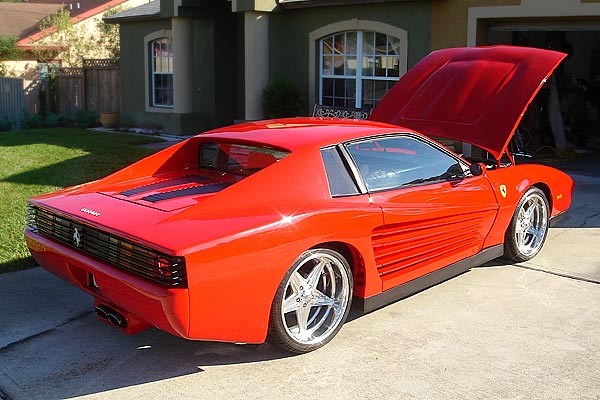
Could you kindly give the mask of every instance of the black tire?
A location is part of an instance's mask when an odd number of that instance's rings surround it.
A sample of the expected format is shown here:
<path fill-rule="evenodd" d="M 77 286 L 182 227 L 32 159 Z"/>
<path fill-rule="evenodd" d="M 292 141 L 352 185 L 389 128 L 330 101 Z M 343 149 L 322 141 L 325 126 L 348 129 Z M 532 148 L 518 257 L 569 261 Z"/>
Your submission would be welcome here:
<path fill-rule="evenodd" d="M 529 260 L 536 256 L 542 248 L 547 236 L 549 225 L 549 203 L 546 196 L 543 191 L 536 187 L 532 187 L 527 190 L 518 203 L 509 226 L 505 234 L 504 249 L 504 253 L 505 257 L 514 262 L 521 262 Z"/>
<path fill-rule="evenodd" d="M 318 349 L 331 341 L 341 328 L 347 317 L 350 310 L 353 292 L 353 282 L 351 269 L 346 259 L 336 251 L 325 248 L 307 250 L 291 266 L 280 283 L 272 303 L 268 336 L 270 341 L 286 351 L 297 353 L 305 353 Z"/>

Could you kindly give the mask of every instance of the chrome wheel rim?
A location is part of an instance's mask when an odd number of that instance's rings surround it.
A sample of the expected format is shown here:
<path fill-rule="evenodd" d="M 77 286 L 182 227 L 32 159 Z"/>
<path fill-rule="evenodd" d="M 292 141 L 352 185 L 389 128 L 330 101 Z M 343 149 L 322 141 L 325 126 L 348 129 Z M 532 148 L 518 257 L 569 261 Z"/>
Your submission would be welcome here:
<path fill-rule="evenodd" d="M 318 252 L 304 259 L 291 274 L 286 284 L 281 310 L 281 315 L 287 334 L 297 343 L 307 345 L 318 343 L 327 339 L 339 326 L 345 315 L 349 300 L 350 293 L 348 272 L 341 260 L 329 254 Z"/>
<path fill-rule="evenodd" d="M 525 198 L 519 211 L 517 217 L 515 233 L 515 240 L 517 247 L 521 254 L 528 257 L 536 254 L 542 247 L 546 234 L 548 223 L 548 212 L 545 199 L 539 193 L 531 193 Z"/>

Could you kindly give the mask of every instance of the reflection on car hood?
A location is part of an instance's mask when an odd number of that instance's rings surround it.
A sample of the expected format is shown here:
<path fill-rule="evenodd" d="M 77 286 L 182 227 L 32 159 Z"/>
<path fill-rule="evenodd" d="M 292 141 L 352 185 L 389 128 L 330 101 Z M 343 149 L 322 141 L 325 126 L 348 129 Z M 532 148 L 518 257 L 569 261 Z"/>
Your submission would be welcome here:
<path fill-rule="evenodd" d="M 499 158 L 506 148 L 525 110 L 550 75 L 566 55 L 555 51 L 511 46 L 495 46 L 446 49 L 432 52 L 407 72 L 374 109 L 369 119 L 407 127 L 431 136 L 437 136 L 469 143 L 482 148 Z"/>

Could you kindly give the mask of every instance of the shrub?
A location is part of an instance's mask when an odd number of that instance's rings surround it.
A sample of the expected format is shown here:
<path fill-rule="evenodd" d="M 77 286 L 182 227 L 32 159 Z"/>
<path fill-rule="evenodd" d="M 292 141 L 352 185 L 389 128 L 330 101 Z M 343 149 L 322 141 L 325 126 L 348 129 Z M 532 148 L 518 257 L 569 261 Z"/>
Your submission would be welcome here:
<path fill-rule="evenodd" d="M 48 111 L 46 118 L 46 126 L 50 128 L 59 127 L 68 125 L 69 121 L 68 117 L 64 114 L 56 114 L 49 112 Z"/>
<path fill-rule="evenodd" d="M 6 117 L 2 117 L 4 118 L 0 119 L 0 132 L 5 131 L 9 131 L 13 129 L 13 121 L 10 120 Z"/>
<path fill-rule="evenodd" d="M 94 110 L 88 111 L 82 108 L 77 108 L 74 113 L 75 125 L 76 127 L 84 129 L 88 128 L 96 124 L 98 117 Z"/>
<path fill-rule="evenodd" d="M 23 129 L 32 129 L 39 128 L 43 127 L 43 121 L 42 117 L 38 114 L 30 114 L 26 111 L 23 111 L 22 116 L 21 124 Z"/>
<path fill-rule="evenodd" d="M 283 77 L 275 77 L 265 88 L 262 94 L 263 108 L 267 117 L 270 118 L 291 117 L 299 115 L 302 111 L 303 105 L 300 92 L 293 82 Z"/>

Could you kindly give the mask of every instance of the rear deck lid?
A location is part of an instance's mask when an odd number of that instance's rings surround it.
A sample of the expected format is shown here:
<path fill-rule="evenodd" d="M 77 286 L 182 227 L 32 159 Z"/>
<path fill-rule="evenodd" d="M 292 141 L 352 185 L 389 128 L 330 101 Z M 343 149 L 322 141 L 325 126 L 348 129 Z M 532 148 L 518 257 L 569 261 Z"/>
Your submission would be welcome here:
<path fill-rule="evenodd" d="M 550 75 L 566 55 L 555 51 L 513 46 L 495 46 L 446 49 L 432 52 L 407 72 L 374 109 L 369 119 L 407 127 L 430 136 L 436 136 L 469 143 L 482 148 L 499 158 L 506 148 L 525 110 Z"/>

